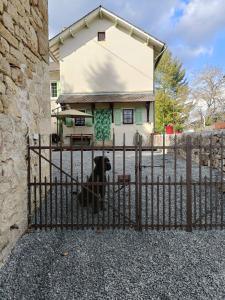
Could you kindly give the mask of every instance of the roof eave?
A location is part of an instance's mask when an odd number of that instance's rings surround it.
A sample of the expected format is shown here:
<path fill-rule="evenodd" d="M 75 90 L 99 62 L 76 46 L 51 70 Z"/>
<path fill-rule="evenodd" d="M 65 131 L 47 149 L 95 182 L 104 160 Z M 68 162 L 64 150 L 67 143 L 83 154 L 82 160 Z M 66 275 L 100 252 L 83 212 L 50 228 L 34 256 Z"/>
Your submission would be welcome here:
<path fill-rule="evenodd" d="M 150 44 L 154 47 L 157 47 L 159 52 L 164 48 L 165 44 L 161 41 L 134 25 L 122 18 L 116 15 L 110 11 L 101 6 L 99 6 L 99 7 L 93 10 L 83 17 L 71 25 L 51 39 L 50 38 L 49 45 L 50 51 L 53 52 L 52 49 L 55 45 L 57 47 L 55 51 L 59 48 L 60 43 L 62 43 L 70 36 L 74 37 L 74 35 L 86 26 L 88 26 L 87 24 L 92 22 L 97 16 L 101 17 L 104 15 L 109 18 L 114 20 L 119 25 L 126 28 L 130 29 L 132 28 L 134 36 L 135 35 L 136 35 L 142 39 L 143 41 L 146 40 L 147 45 Z M 53 53 L 51 53 L 53 60 L 59 61 L 58 60 L 58 56 Z"/>

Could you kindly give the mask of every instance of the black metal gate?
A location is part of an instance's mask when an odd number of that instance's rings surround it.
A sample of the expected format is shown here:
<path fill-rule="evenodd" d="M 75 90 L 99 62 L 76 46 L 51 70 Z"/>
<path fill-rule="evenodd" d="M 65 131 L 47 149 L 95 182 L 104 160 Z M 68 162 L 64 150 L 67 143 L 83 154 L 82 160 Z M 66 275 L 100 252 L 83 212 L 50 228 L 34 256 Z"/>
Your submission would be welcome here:
<path fill-rule="evenodd" d="M 111 145 L 94 146 L 94 141 L 91 146 L 65 146 L 61 144 L 52 145 L 51 137 L 39 137 L 37 144 L 32 140 L 28 139 L 28 224 L 30 228 L 41 229 L 55 228 L 80 229 L 90 228 L 95 229 L 117 228 L 154 229 L 161 230 L 179 229 L 183 230 L 223 228 L 224 224 L 223 165 L 223 136 L 220 143 L 213 144 L 210 136 L 208 145 L 202 145 L 202 137 L 199 138 L 199 143 L 192 143 L 192 139 L 188 135 L 182 143 L 176 136 L 166 145 L 165 136 L 162 136 L 161 146 L 154 143 L 154 135 L 151 135 L 148 145 L 143 145 L 141 136 L 137 136 L 135 146 L 126 146 L 124 134 L 123 146 L 115 146 L 115 135 Z M 101 157 L 100 173 L 100 177 L 92 176 L 96 171 L 96 157 Z M 215 151 L 220 158 L 220 165 L 215 168 L 213 159 Z M 208 166 L 202 166 L 202 157 L 208 152 Z M 111 165 L 111 170 L 105 170 L 104 163 L 106 157 Z M 197 154 L 199 162 L 193 161 L 193 154 Z"/>

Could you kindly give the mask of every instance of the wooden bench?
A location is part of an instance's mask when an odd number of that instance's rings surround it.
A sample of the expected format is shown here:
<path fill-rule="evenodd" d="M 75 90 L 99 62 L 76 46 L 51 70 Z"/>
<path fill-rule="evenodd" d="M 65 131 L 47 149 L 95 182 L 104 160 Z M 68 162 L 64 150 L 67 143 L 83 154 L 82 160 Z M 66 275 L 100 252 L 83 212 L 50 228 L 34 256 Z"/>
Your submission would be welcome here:
<path fill-rule="evenodd" d="M 70 145 L 72 146 L 74 141 L 80 141 L 80 143 L 76 145 L 85 144 L 86 144 L 87 141 L 89 146 L 90 145 L 90 141 L 91 142 L 93 138 L 93 134 L 70 134 L 72 135 L 67 135 L 65 136 L 70 138 Z"/>

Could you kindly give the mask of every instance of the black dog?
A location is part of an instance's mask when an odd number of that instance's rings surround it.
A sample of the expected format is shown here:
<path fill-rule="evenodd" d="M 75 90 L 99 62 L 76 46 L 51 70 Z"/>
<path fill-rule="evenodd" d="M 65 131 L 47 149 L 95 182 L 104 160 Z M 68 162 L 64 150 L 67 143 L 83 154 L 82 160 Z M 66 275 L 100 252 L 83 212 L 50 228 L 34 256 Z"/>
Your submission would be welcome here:
<path fill-rule="evenodd" d="M 85 184 L 83 186 L 80 193 L 78 195 L 78 200 L 81 206 L 86 207 L 90 205 L 93 205 L 94 213 L 97 213 L 99 209 L 102 210 L 104 209 L 104 204 L 103 200 L 105 195 L 105 187 L 104 183 L 107 181 L 106 176 L 106 171 L 108 171 L 111 169 L 111 165 L 109 160 L 107 157 L 99 156 L 94 158 L 95 166 L 93 172 L 88 179 L 88 183 L 98 183 L 98 185 L 94 184 L 93 185 L 89 184 L 89 185 Z"/>

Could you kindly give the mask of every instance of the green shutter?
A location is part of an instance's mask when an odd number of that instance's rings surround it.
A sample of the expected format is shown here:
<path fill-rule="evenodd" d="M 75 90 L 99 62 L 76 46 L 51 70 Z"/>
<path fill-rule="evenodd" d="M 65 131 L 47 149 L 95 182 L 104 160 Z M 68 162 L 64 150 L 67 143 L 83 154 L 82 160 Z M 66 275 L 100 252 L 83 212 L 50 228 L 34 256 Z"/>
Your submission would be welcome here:
<path fill-rule="evenodd" d="M 115 125 L 121 125 L 122 119 L 122 110 L 120 109 L 114 109 L 114 121 Z"/>
<path fill-rule="evenodd" d="M 57 81 L 57 97 L 59 97 L 61 93 L 61 86 L 60 81 Z"/>
<path fill-rule="evenodd" d="M 64 121 L 64 124 L 68 127 L 72 127 L 73 125 L 73 119 L 69 117 L 66 117 Z"/>
<path fill-rule="evenodd" d="M 142 108 L 139 108 L 135 109 L 135 123 L 138 125 L 142 125 L 143 123 L 143 110 Z"/>
<path fill-rule="evenodd" d="M 93 124 L 93 118 L 85 118 L 85 125 L 91 127 Z M 89 109 L 87 109 L 86 112 L 88 114 L 92 114 L 92 111 Z"/>

